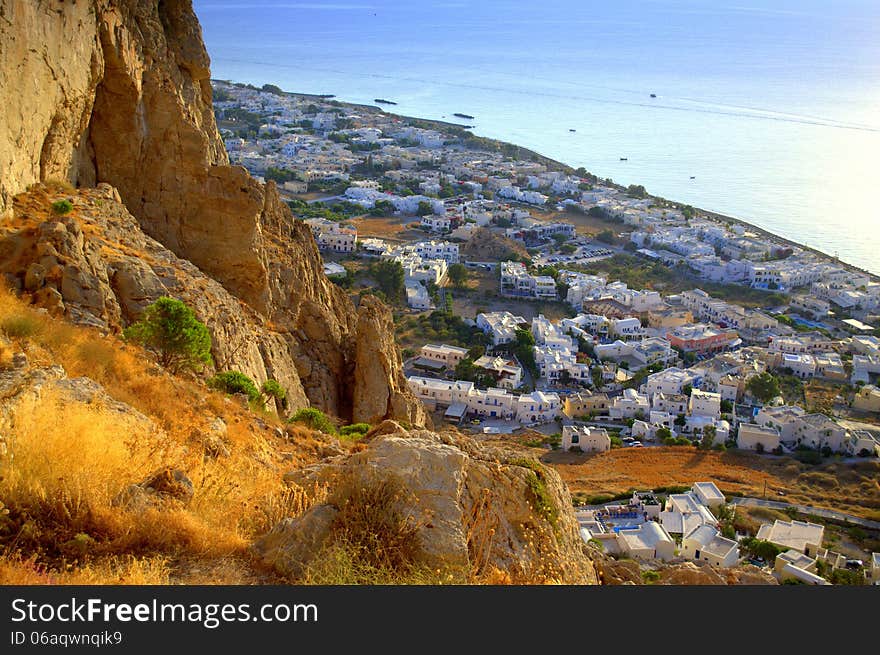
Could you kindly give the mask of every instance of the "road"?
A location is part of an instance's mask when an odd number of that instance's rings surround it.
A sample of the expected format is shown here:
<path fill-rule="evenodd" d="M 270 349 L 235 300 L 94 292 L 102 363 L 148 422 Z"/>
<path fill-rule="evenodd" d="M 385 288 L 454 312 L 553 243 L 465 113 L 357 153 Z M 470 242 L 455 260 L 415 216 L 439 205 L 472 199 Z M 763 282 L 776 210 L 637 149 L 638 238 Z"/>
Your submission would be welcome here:
<path fill-rule="evenodd" d="M 832 510 L 812 507 L 749 497 L 731 497 L 731 504 L 755 507 L 766 507 L 781 510 L 792 508 L 801 513 L 860 526 L 875 530 L 880 530 L 880 522 L 874 521 Z"/>

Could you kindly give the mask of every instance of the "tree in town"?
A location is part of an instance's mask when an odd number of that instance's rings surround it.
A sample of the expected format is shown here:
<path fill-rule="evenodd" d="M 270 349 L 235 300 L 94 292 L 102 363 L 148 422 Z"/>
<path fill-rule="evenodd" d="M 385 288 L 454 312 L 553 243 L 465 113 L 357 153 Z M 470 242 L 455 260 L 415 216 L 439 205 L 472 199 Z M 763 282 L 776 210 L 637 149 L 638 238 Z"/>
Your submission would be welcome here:
<path fill-rule="evenodd" d="M 703 429 L 703 434 L 700 443 L 700 448 L 703 450 L 710 450 L 714 444 L 717 432 L 715 425 L 706 425 Z"/>
<path fill-rule="evenodd" d="M 211 354 L 211 337 L 205 324 L 199 321 L 192 309 L 179 300 L 163 296 L 147 307 L 142 318 L 122 332 L 125 339 L 139 344 L 156 353 L 160 364 L 175 374 L 183 370 L 200 370 L 206 365 L 212 363 Z"/>
<path fill-rule="evenodd" d="M 464 288 L 467 283 L 469 275 L 467 268 L 461 263 L 450 264 L 447 270 L 447 275 L 455 288 Z"/>
<path fill-rule="evenodd" d="M 389 260 L 381 260 L 376 262 L 373 268 L 373 275 L 375 278 L 379 289 L 390 302 L 399 302 L 405 297 L 405 276 L 403 268 L 400 262 Z"/>
<path fill-rule="evenodd" d="M 429 215 L 434 213 L 433 207 L 431 202 L 422 200 L 423 201 L 419 201 L 417 210 L 416 214 L 419 216 L 424 216 Z"/>
<path fill-rule="evenodd" d="M 780 395 L 780 388 L 778 380 L 774 375 L 768 372 L 764 372 L 750 378 L 746 384 L 746 388 L 750 394 L 762 403 L 766 403 Z"/>

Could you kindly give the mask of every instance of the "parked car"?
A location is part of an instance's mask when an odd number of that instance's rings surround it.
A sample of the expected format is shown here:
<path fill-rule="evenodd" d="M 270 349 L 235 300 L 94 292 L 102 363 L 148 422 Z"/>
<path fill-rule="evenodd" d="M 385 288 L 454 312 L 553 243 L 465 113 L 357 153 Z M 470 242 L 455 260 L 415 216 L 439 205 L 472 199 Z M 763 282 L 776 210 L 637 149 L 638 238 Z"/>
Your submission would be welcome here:
<path fill-rule="evenodd" d="M 864 565 L 863 561 L 858 559 L 848 559 L 845 564 L 846 568 L 851 569 L 861 569 Z"/>

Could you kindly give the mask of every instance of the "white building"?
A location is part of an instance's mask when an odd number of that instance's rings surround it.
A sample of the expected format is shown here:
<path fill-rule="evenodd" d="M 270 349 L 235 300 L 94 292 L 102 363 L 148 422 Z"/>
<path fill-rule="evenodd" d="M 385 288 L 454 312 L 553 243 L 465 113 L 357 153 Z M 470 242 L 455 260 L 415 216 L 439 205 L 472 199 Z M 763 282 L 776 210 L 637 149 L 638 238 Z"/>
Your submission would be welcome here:
<path fill-rule="evenodd" d="M 311 229 L 319 249 L 343 253 L 353 253 L 357 248 L 357 231 L 352 228 L 343 228 L 337 223 L 321 218 L 312 218 L 304 221 Z"/>
<path fill-rule="evenodd" d="M 416 253 L 424 259 L 432 260 L 439 259 L 443 260 L 450 264 L 459 263 L 459 245 L 448 241 L 432 241 L 416 242 L 413 246 Z"/>
<path fill-rule="evenodd" d="M 464 348 L 442 344 L 441 345 L 427 344 L 420 349 L 420 356 L 425 359 L 443 364 L 449 369 L 454 369 L 468 354 L 468 350 Z"/>
<path fill-rule="evenodd" d="M 699 502 L 713 510 L 720 508 L 725 502 L 725 497 L 718 487 L 710 480 L 705 482 L 695 482 L 691 490 Z"/>
<path fill-rule="evenodd" d="M 772 524 L 764 524 L 760 527 L 756 536 L 757 539 L 770 542 L 782 548 L 791 549 L 802 553 L 813 558 L 821 547 L 824 536 L 824 526 L 808 522 L 796 521 L 783 521 L 777 520 Z"/>
<path fill-rule="evenodd" d="M 526 329 L 528 325 L 527 321 L 521 316 L 517 316 L 506 311 L 481 313 L 476 316 L 476 326 L 491 337 L 493 345 L 497 346 L 515 341 L 517 329 Z"/>
<path fill-rule="evenodd" d="M 731 567 L 737 564 L 739 557 L 738 545 L 736 541 L 723 537 L 715 527 L 704 523 L 694 528 L 682 538 L 681 556 L 693 561 L 704 561 L 715 567 Z"/>
<path fill-rule="evenodd" d="M 636 528 L 620 530 L 617 536 L 618 545 L 621 551 L 630 557 L 641 559 L 660 559 L 667 561 L 675 558 L 675 542 L 669 534 L 659 523 L 652 521 L 647 521 Z"/>
<path fill-rule="evenodd" d="M 473 362 L 473 366 L 478 369 L 493 376 L 498 386 L 502 388 L 511 389 L 518 388 L 522 383 L 523 370 L 515 361 L 498 356 L 483 355 Z"/>
<path fill-rule="evenodd" d="M 566 452 L 572 449 L 579 450 L 583 452 L 605 452 L 611 450 L 611 440 L 606 430 L 602 428 L 565 425 L 562 432 L 562 450 Z"/>
<path fill-rule="evenodd" d="M 749 423 L 741 423 L 738 428 L 737 441 L 737 447 L 746 450 L 762 450 L 766 452 L 770 452 L 778 447 L 780 443 L 780 435 L 777 429 Z"/>
<path fill-rule="evenodd" d="M 721 414 L 720 406 L 721 402 L 721 397 L 719 393 L 708 392 L 697 389 L 692 389 L 689 404 L 689 411 L 692 416 L 702 416 L 720 420 Z"/>
<path fill-rule="evenodd" d="M 643 417 L 648 416 L 650 409 L 650 404 L 647 396 L 640 394 L 635 389 L 625 389 L 622 395 L 615 398 L 609 409 L 609 417 L 613 419 L 630 418 L 641 416 Z"/>
<path fill-rule="evenodd" d="M 549 422 L 562 415 L 562 402 L 559 395 L 555 393 L 547 393 L 540 391 L 535 391 L 530 394 L 521 395 L 517 400 L 516 413 L 516 419 L 523 424 L 532 424 Z"/>
<path fill-rule="evenodd" d="M 529 274 L 524 264 L 520 262 L 506 261 L 500 264 L 500 292 L 502 296 L 547 299 L 553 299 L 557 298 L 556 284 L 552 277 L 546 276 L 536 276 Z"/>

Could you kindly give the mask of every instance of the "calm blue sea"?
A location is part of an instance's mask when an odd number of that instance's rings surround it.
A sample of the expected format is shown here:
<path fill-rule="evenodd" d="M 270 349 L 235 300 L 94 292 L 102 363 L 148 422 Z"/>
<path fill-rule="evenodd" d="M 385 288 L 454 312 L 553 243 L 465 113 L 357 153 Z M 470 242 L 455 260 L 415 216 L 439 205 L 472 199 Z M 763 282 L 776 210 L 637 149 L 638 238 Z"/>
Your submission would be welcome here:
<path fill-rule="evenodd" d="M 379 97 L 396 101 L 395 113 L 454 121 L 453 112 L 475 115 L 475 133 L 514 142 L 624 184 L 644 184 L 654 194 L 738 217 L 880 274 L 880 1 L 867 0 L 546 0 L 542 2 L 425 0 L 338 0 L 329 2 L 194 0 L 216 77 L 257 84 L 274 83 L 289 91 L 336 95 L 339 100 L 368 103 Z"/>

